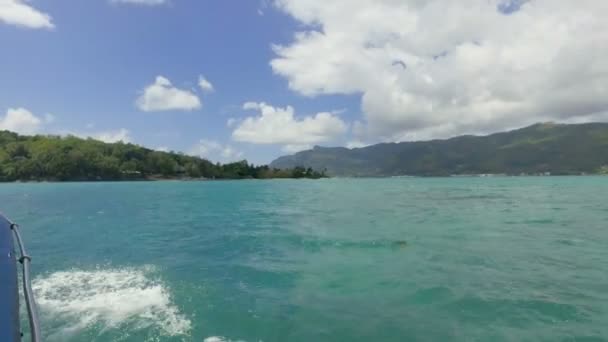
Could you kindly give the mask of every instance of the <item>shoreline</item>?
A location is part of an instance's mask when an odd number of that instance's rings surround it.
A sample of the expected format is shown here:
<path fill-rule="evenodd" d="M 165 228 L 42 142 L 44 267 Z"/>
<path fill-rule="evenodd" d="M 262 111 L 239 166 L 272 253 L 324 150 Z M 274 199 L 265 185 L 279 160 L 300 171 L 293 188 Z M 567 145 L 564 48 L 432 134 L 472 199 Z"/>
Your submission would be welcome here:
<path fill-rule="evenodd" d="M 236 178 L 232 179 L 228 178 L 213 179 L 209 178 L 162 178 L 128 179 L 100 180 L 27 180 L 5 181 L 0 181 L 0 184 L 16 184 L 20 183 L 25 184 L 50 183 L 106 183 L 139 182 L 215 182 L 238 181 L 261 181 L 284 180 L 309 180 L 338 179 L 412 179 L 416 178 L 421 179 L 442 179 L 453 178 L 457 179 L 466 178 L 546 178 L 573 177 L 608 177 L 608 174 L 586 174 L 542 175 L 515 175 L 497 174 L 495 175 L 482 174 L 478 175 L 460 175 L 438 176 L 414 176 L 410 175 L 390 176 L 341 176 L 318 178 Z"/>
<path fill-rule="evenodd" d="M 5 181 L 0 181 L 0 184 L 20 184 L 18 183 L 26 184 L 49 183 L 115 183 L 140 182 L 144 183 L 165 182 L 215 182 L 238 181 L 258 181 L 281 180 L 319 180 L 324 178 L 245 178 L 223 179 L 179 179 L 167 178 L 165 179 L 155 178 L 149 179 L 126 179 L 104 180 L 27 180 Z"/>

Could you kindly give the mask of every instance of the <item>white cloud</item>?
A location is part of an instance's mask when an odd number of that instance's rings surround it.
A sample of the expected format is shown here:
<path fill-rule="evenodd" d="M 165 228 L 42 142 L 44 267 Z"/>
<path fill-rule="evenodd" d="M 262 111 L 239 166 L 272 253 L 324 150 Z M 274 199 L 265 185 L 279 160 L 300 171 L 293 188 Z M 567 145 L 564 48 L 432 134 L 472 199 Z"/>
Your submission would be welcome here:
<path fill-rule="evenodd" d="M 289 153 L 296 153 L 302 151 L 311 149 L 314 146 L 305 144 L 303 145 L 287 145 L 283 146 L 281 150 L 284 152 Z"/>
<path fill-rule="evenodd" d="M 191 150 L 191 154 L 203 157 L 209 156 L 213 151 L 221 150 L 222 146 L 219 142 L 213 141 L 211 140 L 201 139 L 197 145 Z"/>
<path fill-rule="evenodd" d="M 259 4 L 259 6 L 257 10 L 257 14 L 260 16 L 264 16 L 265 14 L 266 9 L 270 6 L 269 0 L 261 0 Z"/>
<path fill-rule="evenodd" d="M 0 21 L 5 23 L 11 25 L 34 29 L 41 29 L 43 28 L 50 29 L 54 28 L 54 24 L 52 23 L 52 19 L 49 15 L 34 8 L 26 3 L 26 0 L 0 0 Z"/>
<path fill-rule="evenodd" d="M 47 114 L 44 114 L 44 122 L 48 124 L 51 123 L 53 123 L 55 120 L 55 116 L 49 113 L 45 113 Z"/>
<path fill-rule="evenodd" d="M 121 141 L 125 143 L 128 143 L 132 141 L 132 137 L 131 136 L 130 131 L 124 128 L 120 128 L 122 129 L 114 130 L 104 131 L 87 134 L 85 134 L 85 137 L 89 137 L 103 142 L 109 143 L 113 143 Z"/>
<path fill-rule="evenodd" d="M 110 0 L 110 2 L 115 3 L 133 4 L 137 5 L 141 5 L 154 6 L 166 4 L 168 3 L 168 0 Z"/>
<path fill-rule="evenodd" d="M 189 154 L 210 160 L 215 161 L 229 162 L 238 161 L 242 160 L 243 156 L 242 152 L 237 150 L 233 147 L 229 145 L 224 145 L 216 141 L 210 140 L 202 139 L 190 150 Z"/>
<path fill-rule="evenodd" d="M 354 140 L 349 142 L 345 146 L 350 149 L 362 148 L 370 145 L 368 144 L 358 140 Z"/>
<path fill-rule="evenodd" d="M 146 112 L 179 110 L 184 111 L 189 111 L 201 108 L 202 105 L 200 100 L 192 91 L 175 88 L 168 79 L 162 76 L 157 76 L 154 83 L 146 87 L 143 91 L 141 95 L 136 101 L 136 106 L 141 110 Z"/>
<path fill-rule="evenodd" d="M 467 0 L 455 1 L 433 0 L 276 0 L 277 7 L 305 25 L 305 31 L 297 33 L 292 44 L 274 47 L 277 57 L 270 62 L 274 72 L 286 78 L 292 90 L 308 96 L 331 94 L 353 94 L 361 96 L 361 106 L 364 116 L 357 130 L 362 140 L 411 140 L 450 136 L 463 133 L 481 133 L 515 127 L 546 120 L 565 121 L 581 117 L 594 117 L 608 109 L 608 44 L 599 43 L 608 41 L 608 2 L 592 0 L 550 0 L 516 1 L 523 4 L 519 10 L 509 15 L 500 12 L 498 8 L 514 7 L 515 0 Z"/>
<path fill-rule="evenodd" d="M 294 109 L 290 106 L 284 108 L 274 107 L 265 103 L 248 102 L 243 105 L 243 109 L 248 110 L 255 110 L 259 112 L 259 115 L 252 117 L 248 117 L 241 121 L 232 133 L 233 140 L 258 144 L 272 144 L 291 145 L 285 148 L 293 150 L 296 145 L 307 145 L 330 141 L 345 133 L 347 129 L 347 125 L 337 116 L 333 113 L 326 112 L 318 113 L 313 116 L 308 116 L 300 119 L 296 118 Z"/>
<path fill-rule="evenodd" d="M 199 86 L 203 92 L 212 92 L 214 91 L 214 87 L 203 75 L 199 76 L 199 83 L 198 81 Z"/>
<path fill-rule="evenodd" d="M 234 149 L 233 147 L 229 146 L 224 146 L 221 150 L 220 155 L 223 159 L 224 160 L 234 160 L 241 159 L 243 155 L 243 153 Z"/>
<path fill-rule="evenodd" d="M 4 116 L 0 118 L 0 130 L 7 130 L 21 134 L 30 135 L 39 132 L 44 123 L 44 120 L 36 116 L 25 108 L 9 108 Z"/>
<path fill-rule="evenodd" d="M 171 150 L 167 147 L 165 146 L 161 146 L 154 149 L 155 150 L 161 152 L 168 152 Z"/>
<path fill-rule="evenodd" d="M 46 125 L 54 122 L 55 118 L 52 114 L 46 114 L 42 117 L 38 117 L 28 110 L 24 108 L 9 108 L 4 116 L 0 118 L 0 130 L 6 130 L 26 135 L 32 135 L 41 132 Z M 111 143 L 120 141 L 127 142 L 131 142 L 132 140 L 129 129 L 121 128 L 122 129 L 85 133 L 75 133 L 63 131 L 61 135 L 67 134 L 85 138 L 91 138 L 105 142 Z"/>
<path fill-rule="evenodd" d="M 238 120 L 234 118 L 229 118 L 226 123 L 227 127 L 231 128 L 232 127 L 238 123 Z"/>

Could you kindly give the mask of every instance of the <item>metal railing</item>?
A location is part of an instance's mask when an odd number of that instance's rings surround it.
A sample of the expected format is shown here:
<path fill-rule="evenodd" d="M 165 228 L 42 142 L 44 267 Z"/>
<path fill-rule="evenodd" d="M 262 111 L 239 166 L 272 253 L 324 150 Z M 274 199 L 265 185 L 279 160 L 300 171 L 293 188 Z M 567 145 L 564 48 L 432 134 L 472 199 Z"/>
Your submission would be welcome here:
<path fill-rule="evenodd" d="M 31 258 L 26 252 L 19 230 L 19 226 L 11 221 L 10 226 L 13 232 L 19 247 L 21 256 L 20 255 L 19 261 L 22 265 L 23 285 L 23 289 L 31 333 L 31 342 L 40 342 L 41 338 L 40 327 L 37 309 L 32 290 L 31 285 L 30 268 Z"/>

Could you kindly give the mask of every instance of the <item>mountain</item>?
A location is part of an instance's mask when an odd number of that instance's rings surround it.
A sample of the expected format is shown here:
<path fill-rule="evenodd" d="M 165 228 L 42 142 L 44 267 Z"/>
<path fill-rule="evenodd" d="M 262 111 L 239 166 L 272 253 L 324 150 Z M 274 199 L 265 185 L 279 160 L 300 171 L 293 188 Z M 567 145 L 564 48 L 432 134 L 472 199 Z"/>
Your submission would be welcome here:
<path fill-rule="evenodd" d="M 324 175 L 311 169 L 296 168 L 281 170 L 271 169 L 267 166 L 253 166 L 244 161 L 221 165 L 200 158 L 177 153 L 156 151 L 132 144 L 118 143 L 106 143 L 91 139 L 83 139 L 72 136 L 63 137 L 57 136 L 23 136 L 7 131 L 0 131 L 0 181 L 69 181 L 114 180 L 177 179 L 198 179 L 202 178 L 221 179 L 266 178 L 320 178 Z"/>
<path fill-rule="evenodd" d="M 556 175 L 591 173 L 606 173 L 608 169 L 608 123 L 566 124 L 542 123 L 511 131 L 482 136 L 461 136 L 445 140 L 393 143 L 384 143 L 356 149 L 319 147 L 274 160 L 269 166 L 275 168 L 310 167 L 316 170 L 325 170 L 329 176 L 398 176 L 402 175 L 423 176 L 437 176 L 483 174 L 507 174 L 512 175 L 550 173 Z"/>

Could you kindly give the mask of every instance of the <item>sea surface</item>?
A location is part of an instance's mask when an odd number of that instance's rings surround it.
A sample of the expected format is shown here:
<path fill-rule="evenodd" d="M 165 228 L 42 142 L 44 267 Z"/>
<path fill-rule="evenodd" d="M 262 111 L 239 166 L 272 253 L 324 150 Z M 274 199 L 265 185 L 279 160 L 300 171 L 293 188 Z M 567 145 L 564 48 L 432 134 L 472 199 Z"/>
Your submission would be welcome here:
<path fill-rule="evenodd" d="M 423 178 L 181 182 L 0 184 L 0 210 L 20 225 L 33 262 L 34 288 L 42 318 L 45 341 L 249 341 L 608 341 L 608 178 L 596 177 L 497 178 Z"/>

